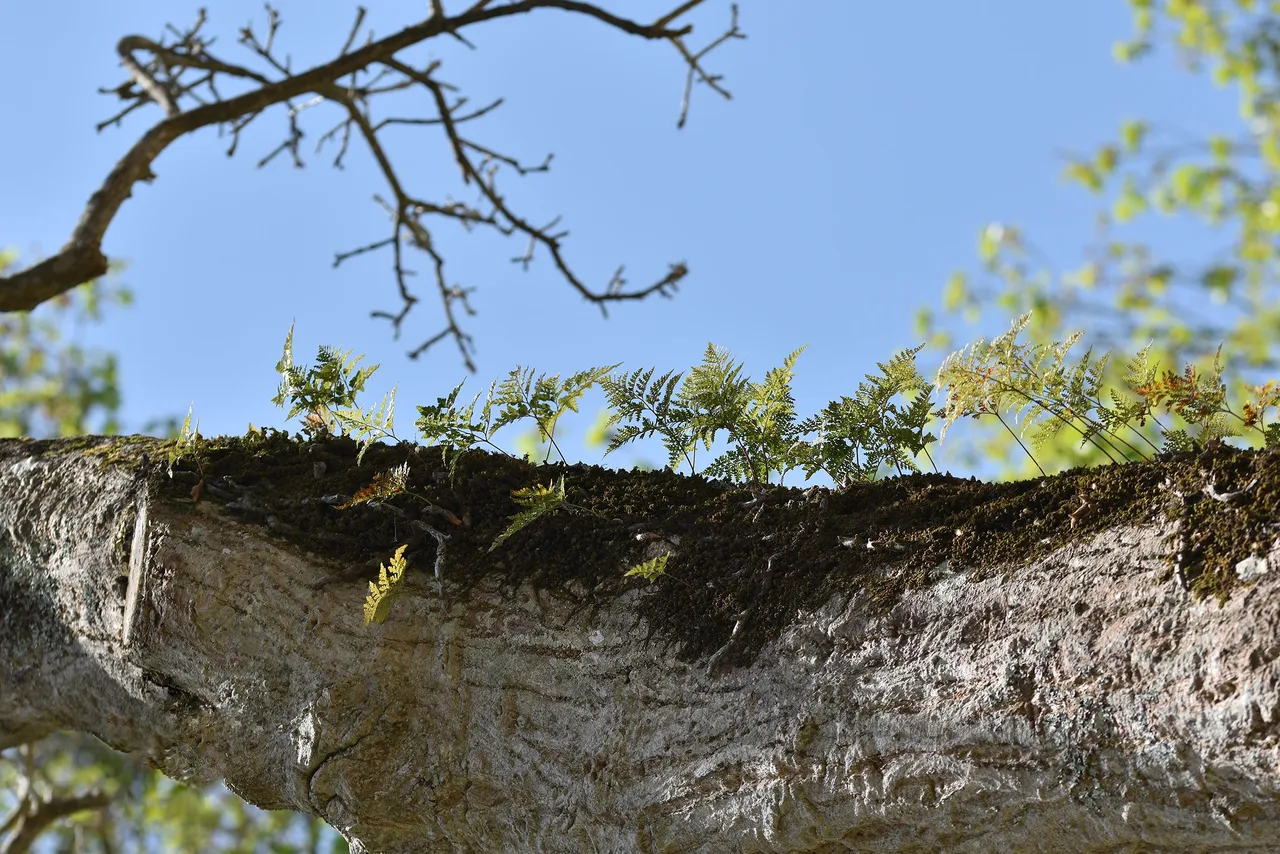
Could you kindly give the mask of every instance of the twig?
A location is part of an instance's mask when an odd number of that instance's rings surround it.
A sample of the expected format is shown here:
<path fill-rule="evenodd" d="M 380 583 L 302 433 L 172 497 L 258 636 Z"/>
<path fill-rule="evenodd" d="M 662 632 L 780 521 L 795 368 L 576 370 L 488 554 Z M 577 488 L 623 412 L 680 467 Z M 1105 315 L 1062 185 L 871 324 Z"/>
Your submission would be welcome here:
<path fill-rule="evenodd" d="M 399 52 L 444 34 L 461 39 L 463 30 L 485 23 L 552 9 L 590 18 L 618 32 L 647 40 L 672 42 L 689 68 L 680 124 L 687 118 L 689 90 L 695 78 L 728 98 L 729 94 L 702 64 L 708 53 L 727 41 L 744 37 L 738 28 L 736 4 L 728 31 L 695 53 L 683 43 L 693 26 L 674 24 L 703 0 L 686 0 L 648 25 L 581 0 L 514 0 L 500 4 L 479 0 L 450 18 L 440 0 L 429 0 L 429 18 L 355 49 L 367 10 L 360 6 L 337 58 L 297 73 L 276 48 L 282 17 L 268 4 L 266 31 L 261 39 L 249 26 L 239 32 L 239 40 L 264 70 L 228 62 L 209 53 L 214 40 L 202 37 L 203 11 L 189 29 L 168 28 L 162 42 L 132 34 L 116 44 L 129 78 L 114 88 L 100 90 L 126 103 L 97 129 L 118 124 L 151 102 L 160 105 L 165 117 L 143 133 L 89 199 L 67 243 L 53 256 L 0 279 L 0 311 L 24 311 L 108 272 L 108 259 L 101 249 L 108 228 L 137 183 L 154 180 L 151 164 L 173 141 L 212 125 L 231 132 L 228 154 L 237 152 L 241 132 L 268 108 L 280 104 L 287 106 L 287 131 L 282 141 L 257 161 L 263 167 L 287 150 L 296 168 L 304 165 L 299 145 L 305 135 L 298 116 L 325 101 L 341 106 L 346 116 L 319 138 L 317 152 L 328 140 L 342 140 L 333 164 L 340 168 L 353 136 L 364 140 L 390 190 L 391 236 L 336 255 L 334 263 L 390 246 L 402 305 L 398 312 L 374 312 L 391 321 L 397 335 L 417 297 L 409 290 L 402 248 L 405 241 L 430 256 L 447 326 L 410 353 L 416 357 L 445 337 L 453 337 L 469 369 L 471 340 L 459 325 L 456 308 L 473 315 L 467 297 L 474 289 L 447 282 L 443 259 L 423 217 L 439 216 L 467 227 L 482 226 L 506 236 L 522 234 L 530 247 L 518 261 L 526 265 L 539 247 L 547 252 L 558 275 L 607 315 L 607 303 L 672 294 L 689 271 L 683 262 L 672 263 L 665 274 L 644 288 L 626 289 L 621 266 L 599 291 L 588 287 L 569 265 L 562 246 L 568 232 L 536 227 L 512 210 L 496 183 L 501 165 L 522 175 L 549 170 L 551 157 L 533 166 L 459 134 L 459 125 L 484 117 L 503 103 L 501 98 L 464 115 L 465 98 L 453 97 L 456 87 L 434 77 L 438 61 L 418 70 L 397 58 Z M 464 184 L 478 188 L 479 202 L 427 201 L 408 194 L 378 138 L 378 131 L 391 124 L 437 126 L 444 130 Z M 417 85 L 429 90 L 436 116 L 388 118 L 373 124 L 369 117 L 369 98 Z M 222 97 L 218 83 L 228 78 L 253 85 L 250 90 L 234 97 Z"/>

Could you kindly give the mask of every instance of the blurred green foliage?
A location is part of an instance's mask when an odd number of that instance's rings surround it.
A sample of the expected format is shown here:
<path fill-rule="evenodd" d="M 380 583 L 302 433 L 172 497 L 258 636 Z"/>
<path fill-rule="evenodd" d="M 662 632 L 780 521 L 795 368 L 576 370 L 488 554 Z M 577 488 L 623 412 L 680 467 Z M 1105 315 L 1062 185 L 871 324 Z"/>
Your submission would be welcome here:
<path fill-rule="evenodd" d="M 196 788 L 182 785 L 86 734 L 63 733 L 0 753 L 0 852 L 140 852 L 246 852 L 278 854 L 347 852 L 347 842 L 321 822 L 293 812 L 267 812 L 250 806 L 221 785 Z M 109 307 L 130 305 L 131 291 L 121 283 L 97 281 L 80 287 L 29 312 L 0 314 L 0 436 L 52 437 L 93 433 L 111 434 L 119 430 L 120 391 L 115 355 L 83 346 L 78 340 L 87 325 L 100 322 Z M 100 794 L 106 806 L 76 811 L 34 834 L 35 816 L 59 803 Z M 146 429 L 175 433 L 177 420 L 170 417 L 151 422 Z M 16 253 L 0 250 L 0 271 L 16 261 Z"/>
<path fill-rule="evenodd" d="M 945 284 L 942 297 L 943 314 L 998 327 L 1029 310 L 1034 313 L 1026 334 L 1042 345 L 1085 329 L 1091 346 L 1131 353 L 1151 343 L 1151 362 L 1176 371 L 1188 360 L 1206 367 L 1220 344 L 1240 398 L 1280 364 L 1280 159 L 1280 3 L 1251 0 L 1127 0 L 1134 17 L 1134 35 L 1113 50 L 1120 63 L 1145 61 L 1169 51 L 1193 74 L 1205 74 L 1238 97 L 1240 126 L 1201 136 L 1136 118 L 1123 122 L 1114 139 L 1068 161 L 1063 176 L 1099 198 L 1096 239 L 1078 268 L 1054 274 L 1049 261 L 1017 226 L 1005 223 L 988 224 L 979 234 L 980 277 L 958 272 Z M 973 429 L 965 460 L 971 464 L 1004 459 L 1003 474 L 1021 476 L 1037 473 L 1006 431 Z M 1162 220 L 1179 219 L 1178 227 L 1202 227 L 1219 248 L 1198 259 L 1178 257 L 1178 245 L 1156 245 L 1134 236 L 1135 232 L 1159 233 Z M 1105 461 L 1098 450 L 1064 433 L 1045 445 L 1039 461 L 1051 470 Z M 925 309 L 918 316 L 919 327 L 933 346 L 954 349 L 950 331 Z M 1109 379 L 1119 380 L 1117 362 Z"/>
<path fill-rule="evenodd" d="M 117 432 L 120 401 L 115 355 L 83 346 L 77 341 L 85 326 L 101 321 L 104 309 L 113 305 L 127 306 L 133 300 L 130 290 L 122 285 L 94 281 L 49 301 L 31 312 L 0 314 L 0 437 L 68 435 Z M 16 252 L 0 250 L 0 274 L 16 260 Z"/>

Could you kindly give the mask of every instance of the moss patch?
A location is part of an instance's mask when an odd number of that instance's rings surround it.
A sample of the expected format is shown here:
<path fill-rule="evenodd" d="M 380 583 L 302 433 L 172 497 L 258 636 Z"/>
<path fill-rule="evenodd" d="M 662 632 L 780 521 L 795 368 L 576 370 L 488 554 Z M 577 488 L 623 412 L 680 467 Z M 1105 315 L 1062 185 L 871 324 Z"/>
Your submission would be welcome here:
<path fill-rule="evenodd" d="M 203 480 L 200 497 L 315 554 L 340 558 L 369 580 L 398 545 L 406 543 L 410 571 L 431 571 L 437 544 L 416 522 L 432 525 L 450 536 L 443 574 L 448 582 L 465 586 L 493 577 L 577 597 L 589 608 L 645 581 L 622 578 L 623 570 L 643 559 L 645 542 L 659 537 L 678 542 L 666 571 L 638 606 L 656 641 L 670 645 L 686 660 L 720 653 L 726 664 L 748 663 L 800 610 L 818 608 L 836 591 L 864 591 L 885 610 L 907 589 L 926 586 L 943 562 L 975 579 L 1012 571 L 1076 539 L 1085 538 L 1118 524 L 1173 520 L 1168 567 L 1195 593 L 1226 598 L 1240 582 L 1233 568 L 1241 559 L 1268 553 L 1280 527 L 1280 454 L 1214 445 L 1197 454 L 1166 455 L 1153 462 L 1081 469 L 1034 480 L 995 484 L 937 474 L 897 477 L 836 492 L 772 487 L 759 497 L 741 486 L 670 473 L 608 470 L 597 466 L 539 466 L 479 451 L 464 455 L 451 482 L 440 448 L 374 445 L 357 468 L 355 442 L 340 438 L 306 443 L 273 431 L 261 436 L 207 439 L 199 459 L 183 458 L 171 478 L 164 473 L 165 443 L 130 439 L 130 452 L 102 450 L 118 440 L 32 442 L 38 453 L 80 451 L 123 465 L 149 448 L 151 487 L 172 504 L 192 503 L 191 489 Z M 559 511 L 528 526 L 491 554 L 488 547 L 518 509 L 511 490 L 549 481 L 564 473 L 570 502 L 592 512 Z M 407 461 L 410 488 L 460 520 L 458 525 L 411 495 L 396 496 L 383 508 L 362 505 L 339 511 L 335 506 L 369 483 L 375 473 Z M 742 612 L 751 613 L 731 647 L 725 646 Z"/>

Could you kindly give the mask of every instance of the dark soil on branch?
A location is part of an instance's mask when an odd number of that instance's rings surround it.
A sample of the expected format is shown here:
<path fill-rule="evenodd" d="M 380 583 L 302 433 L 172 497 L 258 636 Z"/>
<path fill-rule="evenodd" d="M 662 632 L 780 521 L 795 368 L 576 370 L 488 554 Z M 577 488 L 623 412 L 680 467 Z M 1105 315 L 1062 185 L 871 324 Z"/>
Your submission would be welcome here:
<path fill-rule="evenodd" d="M 205 440 L 201 455 L 179 461 L 171 478 L 154 458 L 149 465 L 151 489 L 171 506 L 192 503 L 192 489 L 200 483 L 200 499 L 313 553 L 348 564 L 352 577 L 376 578 L 379 565 L 406 542 L 411 595 L 440 595 L 432 576 L 437 544 L 420 522 L 449 536 L 442 572 L 447 596 L 459 596 L 479 581 L 525 584 L 594 608 L 635 587 L 643 588 L 636 615 L 647 623 L 651 643 L 674 647 L 682 658 L 693 661 L 720 652 L 726 666 L 746 664 L 802 611 L 818 608 L 836 592 L 863 593 L 887 613 L 905 589 L 926 587 L 946 574 L 959 572 L 974 580 L 1014 572 L 1055 549 L 1117 525 L 1159 523 L 1169 527 L 1167 568 L 1193 593 L 1226 599 L 1240 582 L 1234 568 L 1241 559 L 1270 552 L 1280 526 L 1280 454 L 1216 444 L 1197 453 L 1162 456 L 1155 461 L 1076 470 L 1033 480 L 993 483 L 936 474 L 895 477 L 838 491 L 770 487 L 756 493 L 743 486 L 661 471 L 620 471 L 585 465 L 539 465 L 478 451 L 462 455 L 452 479 L 442 449 L 374 444 L 357 467 L 355 442 L 339 437 L 306 442 L 271 430 L 267 434 Z M 488 548 L 518 510 L 511 491 L 556 479 L 563 473 L 572 506 L 536 520 L 491 553 Z M 370 483 L 374 475 L 408 461 L 410 492 L 379 505 L 336 506 Z M 647 543 L 673 543 L 666 574 L 652 584 L 622 574 L 645 558 Z M 118 438 L 31 443 L 50 452 L 66 450 L 70 441 L 122 465 Z M 166 445 L 155 442 L 149 453 L 162 461 Z M 744 613 L 750 615 L 730 645 L 734 628 Z"/>

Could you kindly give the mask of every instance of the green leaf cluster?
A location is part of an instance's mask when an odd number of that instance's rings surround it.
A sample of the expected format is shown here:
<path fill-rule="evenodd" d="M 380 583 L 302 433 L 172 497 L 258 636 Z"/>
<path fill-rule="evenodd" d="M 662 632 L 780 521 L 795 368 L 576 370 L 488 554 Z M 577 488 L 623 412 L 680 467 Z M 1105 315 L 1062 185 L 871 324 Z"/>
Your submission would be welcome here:
<path fill-rule="evenodd" d="M 684 464 L 695 474 L 698 447 L 710 451 L 722 431 L 729 448 L 705 467 L 704 474 L 762 485 L 776 475 L 780 483 L 791 470 L 803 469 L 806 478 L 824 470 L 840 485 L 874 478 L 883 464 L 901 471 L 918 471 L 915 459 L 935 437 L 924 431 L 931 412 L 931 390 L 914 365 L 920 346 L 897 354 L 889 363 L 880 363 L 881 375 L 868 375 L 853 397 L 844 397 L 810 418 L 798 421 L 792 387 L 795 365 L 804 348 L 793 351 L 759 383 L 752 381 L 727 350 L 708 344 L 702 363 L 685 375 L 670 372 L 654 378 L 653 368 L 614 375 L 602 381 L 612 412 L 610 426 L 617 426 L 608 453 L 637 440 L 657 435 L 664 443 L 672 469 Z M 898 405 L 898 395 L 914 395 L 908 403 Z"/>
<path fill-rule="evenodd" d="M 502 428 L 527 418 L 533 421 L 541 439 L 548 442 L 565 462 L 565 457 L 555 440 L 555 430 L 560 418 L 568 411 L 577 411 L 581 397 L 619 365 L 611 365 L 577 372 L 562 381 L 559 375 L 538 374 L 534 369 L 517 366 L 506 378 L 490 385 L 483 405 L 477 410 L 480 393 L 464 406 L 457 403 L 464 383 L 459 383 L 448 395 L 438 398 L 434 405 L 418 407 L 419 416 L 416 425 L 423 442 L 430 444 L 440 442 L 446 451 L 466 452 L 480 445 L 486 445 L 501 453 L 507 453 L 493 441 L 494 434 Z"/>
<path fill-rule="evenodd" d="M 867 374 L 853 397 L 846 396 L 829 404 L 819 413 L 801 422 L 798 429 L 805 434 L 816 434 L 803 467 L 807 478 L 824 470 L 838 487 L 873 480 L 882 467 L 892 467 L 898 474 L 920 471 L 915 458 L 921 454 L 929 456 L 927 446 L 938 439 L 925 428 L 933 416 L 932 387 L 917 370 L 915 358 L 924 344 L 898 352 L 888 363 L 878 363 L 879 374 Z M 908 398 L 905 403 L 898 403 L 900 397 Z"/>
<path fill-rule="evenodd" d="M 364 411 L 357 402 L 357 396 L 364 391 L 365 384 L 379 366 L 359 367 L 364 355 L 352 356 L 352 351 L 320 346 L 315 366 L 298 366 L 293 361 L 293 328 L 292 324 L 283 347 L 283 354 L 275 367 L 282 379 L 273 401 L 277 406 L 288 407 L 287 419 L 305 414 L 303 429 L 311 435 L 349 435 L 360 443 L 358 462 L 372 443 L 382 438 L 394 438 L 394 388 L 376 405 Z"/>
<path fill-rule="evenodd" d="M 108 306 L 128 306 L 132 300 L 131 290 L 108 279 L 91 282 L 52 299 L 34 311 L 0 313 L 0 437 L 37 437 L 81 435 L 87 433 L 114 434 L 120 429 L 119 416 L 121 399 L 116 355 L 79 344 L 80 336 L 67 333 L 101 321 Z M 15 252 L 0 249 L 0 274 L 18 259 Z"/>
<path fill-rule="evenodd" d="M 665 574 L 670 553 L 664 553 L 634 566 L 624 573 L 624 577 L 639 577 L 650 583 L 654 582 Z"/>
<path fill-rule="evenodd" d="M 702 363 L 684 374 L 667 373 L 653 380 L 654 370 L 642 370 L 608 377 L 602 384 L 613 412 L 609 427 L 617 427 L 606 454 L 638 439 L 660 435 L 673 469 L 685 462 L 694 473 L 699 445 L 708 452 L 723 431 L 730 448 L 706 465 L 705 474 L 758 484 L 767 483 L 772 472 L 781 477 L 802 463 L 796 452 L 799 438 L 795 428 L 795 410 L 791 387 L 795 364 L 804 347 L 786 356 L 782 366 L 769 371 L 764 381 L 757 384 L 743 373 L 743 363 L 734 361 L 729 351 L 708 343 Z"/>
<path fill-rule="evenodd" d="M 1228 405 L 1220 347 L 1207 371 L 1188 363 L 1181 371 L 1162 370 L 1150 361 L 1150 346 L 1143 348 L 1127 363 L 1122 390 L 1106 382 L 1110 352 L 1095 358 L 1091 347 L 1074 360 L 1069 355 L 1082 333 L 1072 334 L 1062 341 L 1045 343 L 1018 340 L 1031 318 L 1025 314 L 1014 321 L 1009 331 L 989 341 L 982 339 L 946 357 L 937 373 L 937 386 L 947 388 L 947 398 L 939 413 L 944 421 L 942 436 L 959 418 L 991 415 L 1040 467 L 1021 439 L 1028 434 L 1037 450 L 1066 429 L 1112 462 L 1151 458 L 1143 443 L 1153 452 L 1182 451 L 1249 431 L 1267 447 L 1277 447 L 1280 428 L 1266 422 L 1266 415 L 1280 400 L 1273 382 L 1255 388 L 1238 413 Z M 1155 413 L 1160 407 L 1186 424 L 1187 428 L 1162 425 Z M 1145 428 L 1150 424 L 1157 426 L 1161 442 L 1158 446 Z M 1004 416 L 1022 424 L 1016 432 Z"/>

